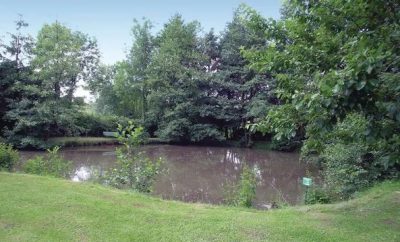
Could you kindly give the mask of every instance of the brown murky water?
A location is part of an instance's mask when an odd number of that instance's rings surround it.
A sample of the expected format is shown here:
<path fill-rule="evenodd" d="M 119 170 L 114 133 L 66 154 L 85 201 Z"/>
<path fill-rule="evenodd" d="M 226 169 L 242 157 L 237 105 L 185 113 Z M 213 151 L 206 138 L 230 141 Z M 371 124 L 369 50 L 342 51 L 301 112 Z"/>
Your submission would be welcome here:
<path fill-rule="evenodd" d="M 267 151 L 239 148 L 160 145 L 149 145 L 142 148 L 150 158 L 163 157 L 168 172 L 159 176 L 154 188 L 154 194 L 166 199 L 182 200 L 188 202 L 200 202 L 218 204 L 223 202 L 224 191 L 228 184 L 234 184 L 238 181 L 243 164 L 246 163 L 255 170 L 259 179 L 254 203 L 255 207 L 265 207 L 273 202 L 286 202 L 290 204 L 299 204 L 303 199 L 303 190 L 300 181 L 306 172 L 306 166 L 299 162 L 299 154 Z M 101 172 L 110 168 L 115 164 L 115 146 L 93 146 L 91 147 L 65 148 L 61 152 L 64 158 L 73 161 L 75 171 L 71 179 L 75 181 L 83 181 L 88 180 L 93 172 Z M 42 152 L 21 151 L 21 159 L 26 160 L 37 155 L 42 155 Z"/>

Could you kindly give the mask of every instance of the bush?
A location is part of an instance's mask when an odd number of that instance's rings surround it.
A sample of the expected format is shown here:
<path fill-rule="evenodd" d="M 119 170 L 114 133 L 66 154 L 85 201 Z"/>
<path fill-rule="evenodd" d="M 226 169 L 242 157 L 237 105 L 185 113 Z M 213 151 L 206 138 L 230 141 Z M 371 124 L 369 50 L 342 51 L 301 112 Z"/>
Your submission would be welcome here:
<path fill-rule="evenodd" d="M 224 202 L 229 205 L 236 206 L 251 207 L 256 194 L 257 178 L 255 172 L 251 168 L 246 165 L 245 164 L 241 173 L 240 178 L 238 185 L 234 185 L 230 184 L 226 185 L 224 192 Z"/>
<path fill-rule="evenodd" d="M 313 187 L 306 192 L 305 199 L 305 204 L 310 204 L 308 205 L 315 204 L 327 204 L 331 202 L 331 195 L 328 190 L 321 187 Z"/>
<path fill-rule="evenodd" d="M 117 167 L 108 172 L 105 177 L 104 183 L 119 188 L 128 188 L 139 192 L 150 193 L 151 191 L 157 175 L 161 173 L 162 169 L 162 160 L 153 161 L 148 158 L 142 153 L 137 151 L 138 146 L 146 141 L 146 137 L 142 127 L 136 127 L 130 122 L 128 126 L 124 128 L 120 124 L 118 130 L 118 139 L 124 146 L 124 147 L 117 149 Z"/>
<path fill-rule="evenodd" d="M 340 144 L 335 144 L 325 150 L 322 156 L 325 161 L 325 165 L 324 176 L 326 184 L 332 189 L 334 193 L 338 194 L 341 199 L 345 199 L 349 198 L 351 194 L 367 186 L 368 186 L 370 179 L 368 170 L 364 169 L 363 165 L 364 161 L 363 158 L 367 151 L 365 146 L 357 144 L 348 145 Z"/>
<path fill-rule="evenodd" d="M 153 161 L 146 157 L 145 157 L 143 153 L 138 153 L 134 155 L 128 155 L 121 149 L 117 149 L 117 167 L 112 170 L 106 175 L 105 182 L 106 184 L 120 189 L 125 188 L 131 189 L 140 192 L 146 193 L 150 193 L 151 191 L 157 175 L 160 174 L 162 165 L 162 160 Z"/>
<path fill-rule="evenodd" d="M 81 131 L 80 135 L 85 136 L 102 136 L 103 131 L 111 131 L 116 129 L 116 124 L 112 122 L 114 121 L 108 117 L 100 116 L 92 114 L 84 113 L 82 113 L 77 119 L 77 126 L 81 127 Z"/>
<path fill-rule="evenodd" d="M 5 169 L 9 171 L 11 171 L 13 167 L 19 160 L 19 155 L 17 151 L 12 148 L 12 146 L 4 143 L 0 143 L 0 170 Z"/>
<path fill-rule="evenodd" d="M 103 136 L 103 131 L 116 131 L 118 126 L 117 124 L 128 125 L 129 119 L 124 117 L 112 116 L 106 116 L 86 113 L 82 113 L 77 119 L 76 124 L 77 126 L 81 127 L 81 131 L 80 136 Z"/>
<path fill-rule="evenodd" d="M 367 118 L 359 113 L 349 113 L 345 118 L 337 123 L 333 128 L 331 132 L 325 135 L 324 148 L 320 156 L 324 170 L 323 174 L 325 183 L 330 192 L 331 199 L 347 199 L 355 192 L 368 186 L 378 179 L 389 167 L 383 166 L 379 160 L 379 154 L 378 149 L 374 148 L 374 140 L 369 137 L 371 130 L 371 125 Z"/>
<path fill-rule="evenodd" d="M 250 207 L 252 206 L 252 202 L 256 195 L 256 190 L 257 180 L 255 172 L 250 168 L 246 165 L 244 165 L 242 173 L 240 179 L 239 187 L 239 191 L 237 201 L 237 205 L 246 207 Z"/>
<path fill-rule="evenodd" d="M 133 151 L 132 148 L 148 142 L 148 140 L 149 136 L 147 132 L 145 132 L 143 127 L 136 127 L 136 125 L 134 125 L 132 121 L 128 121 L 128 123 L 126 126 L 119 124 L 118 123 L 118 127 L 117 132 L 118 130 L 117 137 L 118 141 L 126 147 L 126 151 L 129 152 Z"/>
<path fill-rule="evenodd" d="M 272 139 L 270 145 L 270 149 L 280 151 L 291 152 L 295 150 L 300 148 L 302 144 L 301 137 L 302 136 L 296 136 L 290 139 L 282 139 L 280 140 Z"/>
<path fill-rule="evenodd" d="M 65 178 L 67 178 L 70 176 L 72 168 L 72 162 L 63 159 L 59 154 L 59 147 L 56 146 L 52 149 L 47 150 L 48 154 L 45 156 L 38 156 L 33 159 L 28 160 L 23 167 L 24 172 L 32 174 L 50 176 Z"/>

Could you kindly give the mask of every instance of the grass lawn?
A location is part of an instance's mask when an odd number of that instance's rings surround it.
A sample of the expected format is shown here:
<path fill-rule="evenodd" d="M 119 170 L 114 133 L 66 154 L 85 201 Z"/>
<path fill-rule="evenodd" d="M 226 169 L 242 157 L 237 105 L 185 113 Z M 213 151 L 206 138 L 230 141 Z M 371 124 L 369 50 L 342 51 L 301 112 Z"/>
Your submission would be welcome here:
<path fill-rule="evenodd" d="M 385 182 L 361 194 L 355 200 L 329 205 L 302 206 L 270 211 L 265 211 L 199 204 L 188 204 L 172 201 L 165 201 L 160 199 L 125 191 L 117 190 L 89 183 L 82 184 L 53 178 L 19 174 L 0 173 L 0 241 L 400 241 L 400 182 Z"/>

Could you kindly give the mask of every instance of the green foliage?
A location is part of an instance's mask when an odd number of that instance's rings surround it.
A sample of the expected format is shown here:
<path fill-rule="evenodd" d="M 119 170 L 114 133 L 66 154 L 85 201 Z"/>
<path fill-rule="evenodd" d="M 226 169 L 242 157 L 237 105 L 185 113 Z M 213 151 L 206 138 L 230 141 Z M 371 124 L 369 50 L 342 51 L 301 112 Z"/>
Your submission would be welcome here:
<path fill-rule="evenodd" d="M 308 191 L 306 192 L 305 203 L 306 204 L 310 205 L 315 204 L 326 204 L 331 203 L 332 200 L 331 195 L 327 189 L 328 188 L 320 187 L 313 187 Z"/>
<path fill-rule="evenodd" d="M 213 120 L 219 125 L 219 129 L 224 132 L 225 139 L 241 140 L 242 145 L 250 146 L 252 142 L 252 134 L 245 127 L 247 123 L 252 122 L 256 119 L 262 118 L 267 112 L 270 102 L 273 97 L 272 89 L 274 85 L 274 81 L 270 79 L 266 73 L 257 73 L 247 67 L 248 62 L 240 53 L 242 48 L 259 48 L 265 44 L 264 40 L 260 37 L 261 31 L 250 29 L 247 25 L 249 20 L 243 12 L 245 7 L 242 6 L 235 10 L 232 21 L 228 23 L 226 28 L 219 40 L 218 55 L 213 61 L 219 63 L 215 71 L 210 77 L 210 82 L 207 87 L 209 92 L 213 94 L 207 97 L 207 103 L 209 104 L 202 107 Z"/>
<path fill-rule="evenodd" d="M 297 113 L 293 106 L 289 105 L 282 105 L 271 108 L 268 113 L 266 119 L 258 123 L 251 127 L 251 129 L 255 129 L 261 132 L 266 133 L 275 133 L 275 139 L 279 141 L 283 139 L 288 139 L 292 138 L 296 136 L 297 130 L 296 122 L 299 118 Z"/>
<path fill-rule="evenodd" d="M 325 147 L 320 156 L 323 166 L 324 181 L 334 198 L 337 197 L 344 199 L 349 198 L 353 193 L 366 187 L 378 179 L 387 178 L 392 178 L 384 174 L 388 171 L 395 169 L 394 164 L 387 163 L 386 167 L 380 159 L 382 155 L 382 149 L 376 149 L 377 141 L 369 137 L 369 133 L 372 128 L 369 121 L 361 115 L 356 113 L 349 113 L 346 118 L 336 124 L 332 131 L 324 136 L 324 140 L 323 147 Z M 303 152 L 310 148 L 308 142 L 303 148 Z"/>
<path fill-rule="evenodd" d="M 17 151 L 13 149 L 14 148 L 10 145 L 4 143 L 0 143 L 0 170 L 4 169 L 10 171 L 12 170 L 14 166 L 19 160 L 19 155 Z"/>
<path fill-rule="evenodd" d="M 204 142 L 221 141 L 225 140 L 225 138 L 221 131 L 220 131 L 216 125 L 208 124 L 196 124 L 189 128 L 190 141 L 195 143 Z"/>
<path fill-rule="evenodd" d="M 255 173 L 251 168 L 246 165 L 243 168 L 240 179 L 238 196 L 237 201 L 237 205 L 246 207 L 250 207 L 252 206 L 252 202 L 256 195 L 256 191 L 257 179 Z"/>
<path fill-rule="evenodd" d="M 135 127 L 131 121 L 127 127 L 119 126 L 118 139 L 125 147 L 117 149 L 117 167 L 108 172 L 103 180 L 105 184 L 120 188 L 126 188 L 145 193 L 150 193 L 157 175 L 161 173 L 163 161 L 160 159 L 154 161 L 146 157 L 144 153 L 137 151 L 137 147 L 145 142 L 146 142 L 145 134 L 142 127 Z"/>
<path fill-rule="evenodd" d="M 128 121 L 128 125 L 124 126 L 120 124 L 118 124 L 118 133 L 117 138 L 121 144 L 123 144 L 126 148 L 128 152 L 131 152 L 133 148 L 139 146 L 139 145 L 147 143 L 148 139 L 148 136 L 143 127 L 138 127 L 134 125 L 132 121 Z"/>
<path fill-rule="evenodd" d="M 254 126 L 257 130 L 274 133 L 276 139 L 290 139 L 298 134 L 305 140 L 302 154 L 303 160 L 316 160 L 326 167 L 326 178 L 333 190 L 343 198 L 378 179 L 398 176 L 400 168 L 399 162 L 398 135 L 400 131 L 399 106 L 399 73 L 398 62 L 400 54 L 397 44 L 400 35 L 399 20 L 400 5 L 395 1 L 348 1 L 330 0 L 328 1 L 287 1 L 283 8 L 284 17 L 281 21 L 266 20 L 252 10 L 244 11 L 249 15 L 251 28 L 264 31 L 265 46 L 261 49 L 247 48 L 241 52 L 250 63 L 250 67 L 261 73 L 267 71 L 276 81 L 277 107 L 271 108 L 265 119 Z"/>
<path fill-rule="evenodd" d="M 116 91 L 114 87 L 114 83 L 121 64 L 118 62 L 113 65 L 99 65 L 98 71 L 96 72 L 94 77 L 88 80 L 87 81 L 87 87 L 93 95 L 97 97 L 94 107 L 95 111 L 99 114 L 104 115 L 127 115 L 125 111 L 125 107 L 121 105 L 122 102 Z"/>
<path fill-rule="evenodd" d="M 38 35 L 36 43 L 19 32 L 21 28 L 27 26 L 23 21 L 19 21 L 17 30 L 19 33 L 15 35 L 15 41 L 8 46 L 2 46 L 10 57 L 0 64 L 0 87 L 3 95 L 3 89 L 6 96 L 1 98 L 7 99 L 4 109 L 0 109 L 1 127 L 8 142 L 20 148 L 47 148 L 46 139 L 59 136 L 76 136 L 82 132 L 82 127 L 76 125 L 83 103 L 82 98 L 75 98 L 73 94 L 77 87 L 77 83 L 92 78 L 97 69 L 99 55 L 95 41 L 81 32 L 74 32 L 68 28 L 58 23 L 43 26 Z"/>
<path fill-rule="evenodd" d="M 200 41 L 198 37 L 199 25 L 197 22 L 193 22 L 185 23 L 183 19 L 180 15 L 174 15 L 161 31 L 156 39 L 156 47 L 149 69 L 150 84 L 149 103 L 150 110 L 154 110 L 151 115 L 156 122 L 155 125 L 156 133 L 161 138 L 167 141 L 178 142 L 190 142 L 190 129 L 194 124 L 199 123 L 200 115 L 198 105 L 202 94 L 199 88 L 204 76 L 203 65 L 205 62 L 205 57 L 200 50 Z"/>
<path fill-rule="evenodd" d="M 59 147 L 57 146 L 47 150 L 48 153 L 44 156 L 37 156 L 34 158 L 27 161 L 23 166 L 24 172 L 39 175 L 67 178 L 70 176 L 72 169 L 72 162 L 64 159 L 60 156 L 59 151 Z"/>
<path fill-rule="evenodd" d="M 233 20 L 228 24 L 226 29 L 221 36 L 216 35 L 213 30 L 200 37 L 200 25 L 196 22 L 185 22 L 181 15 L 175 15 L 168 21 L 157 35 L 151 35 L 152 23 L 146 19 L 141 22 L 135 21 L 132 29 L 133 39 L 132 47 L 126 59 L 112 67 L 113 71 L 100 68 L 101 73 L 91 84 L 92 90 L 100 95 L 96 103 L 100 110 L 141 120 L 141 125 L 153 136 L 159 136 L 163 141 L 181 143 L 217 143 L 229 140 L 241 140 L 244 145 L 250 145 L 252 135 L 245 127 L 246 123 L 262 117 L 266 114 L 269 101 L 272 97 L 273 80 L 263 73 L 259 74 L 246 67 L 247 61 L 239 54 L 242 47 L 254 48 L 262 46 L 264 42 L 260 31 L 254 31 L 246 25 L 248 21 L 241 6 L 235 11 Z"/>
<path fill-rule="evenodd" d="M 24 33 L 25 28 L 29 25 L 20 17 L 16 22 L 16 33 L 7 33 L 9 41 L 9 44 L 3 44 L 0 40 L 0 120 L 0 135 L 3 135 L 3 131 L 14 125 L 14 120 L 12 120 L 8 117 L 8 113 L 13 107 L 16 100 L 20 98 L 22 93 L 20 89 L 22 85 L 27 85 L 29 82 L 29 75 L 32 73 L 28 63 L 32 56 L 33 38 L 29 35 Z"/>
<path fill-rule="evenodd" d="M 249 167 L 249 166 L 245 164 L 242 169 L 239 182 L 235 185 L 229 184 L 228 183 L 224 189 L 224 202 L 229 205 L 245 207 L 251 207 L 256 194 L 257 178 L 254 170 Z"/>
<path fill-rule="evenodd" d="M 128 155 L 120 148 L 117 152 L 117 168 L 115 168 L 108 173 L 105 178 L 105 184 L 121 189 L 125 188 L 132 189 L 139 192 L 148 193 L 152 192 L 152 188 L 155 181 L 157 175 L 161 173 L 162 167 L 162 160 L 160 159 L 156 161 L 151 160 L 142 153 Z"/>
<path fill-rule="evenodd" d="M 141 119 L 145 124 L 147 107 L 148 102 L 147 97 L 149 93 L 149 72 L 148 68 L 151 59 L 154 46 L 154 38 L 151 33 L 152 25 L 150 21 L 144 19 L 143 22 L 135 20 L 132 29 L 133 43 L 126 60 L 117 63 L 111 66 L 101 65 L 96 76 L 88 81 L 88 86 L 92 93 L 97 94 L 96 107 L 97 111 L 103 114 L 125 116 L 134 119 Z"/>
<path fill-rule="evenodd" d="M 76 124 L 79 127 L 81 127 L 81 130 L 80 135 L 85 136 L 103 136 L 103 132 L 106 131 L 115 131 L 117 128 L 118 117 L 100 115 L 88 113 L 83 113 L 77 117 Z"/>
<path fill-rule="evenodd" d="M 343 199 L 347 198 L 354 192 L 366 187 L 369 183 L 372 177 L 370 177 L 367 168 L 362 166 L 365 161 L 363 157 L 366 152 L 366 148 L 360 145 L 352 144 L 353 145 L 335 144 L 334 145 L 327 147 L 322 156 L 325 160 L 324 167 L 324 182 L 337 194 Z"/>
<path fill-rule="evenodd" d="M 91 113 L 83 112 L 77 117 L 75 125 L 81 128 L 79 134 L 81 136 L 95 136 L 99 137 L 103 136 L 103 132 L 106 131 L 116 132 L 118 128 L 118 123 L 126 127 L 131 120 L 128 118 L 119 116 L 109 115 L 102 115 L 95 113 Z"/>
<path fill-rule="evenodd" d="M 49 95 L 59 98 L 65 95 L 67 99 L 72 100 L 74 91 L 76 90 L 78 81 L 88 79 L 92 77 L 97 69 L 99 58 L 99 52 L 97 48 L 96 40 L 90 38 L 86 35 L 80 32 L 71 32 L 73 31 L 57 22 L 50 25 L 46 24 L 42 28 L 38 33 L 37 40 L 34 50 L 35 57 L 32 61 L 34 68 L 41 70 L 35 74 L 37 78 L 43 80 L 45 89 L 43 92 L 49 92 Z"/>
<path fill-rule="evenodd" d="M 88 136 L 90 137 L 59 137 L 51 138 L 46 141 L 47 145 L 51 147 L 57 146 L 64 147 L 74 147 L 85 146 L 106 145 L 115 145 L 119 144 L 118 140 L 116 138 L 108 137 L 92 137 Z"/>

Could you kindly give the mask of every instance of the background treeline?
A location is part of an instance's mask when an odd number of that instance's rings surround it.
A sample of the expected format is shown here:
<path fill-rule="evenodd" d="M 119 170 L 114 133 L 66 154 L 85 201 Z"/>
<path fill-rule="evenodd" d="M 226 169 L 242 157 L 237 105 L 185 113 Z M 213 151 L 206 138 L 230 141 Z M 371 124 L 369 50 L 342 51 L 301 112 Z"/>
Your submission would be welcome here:
<path fill-rule="evenodd" d="M 231 140 L 239 141 L 244 145 L 251 144 L 251 134 L 245 126 L 256 119 L 265 117 L 270 103 L 276 102 L 271 92 L 274 86 L 273 81 L 267 73 L 257 73 L 246 66 L 248 62 L 240 54 L 241 48 L 260 48 L 265 45 L 263 33 L 248 26 L 247 19 L 242 18 L 244 6 L 235 11 L 232 21 L 220 35 L 211 31 L 202 35 L 200 24 L 196 22 L 185 22 L 180 15 L 173 16 L 157 34 L 153 35 L 151 21 L 135 22 L 132 30 L 133 42 L 127 59 L 112 66 L 102 66 L 100 78 L 90 82 L 90 89 L 97 95 L 96 110 L 101 114 L 124 116 L 135 119 L 144 126 L 151 136 L 155 136 L 165 141 L 180 143 L 213 143 Z"/>
<path fill-rule="evenodd" d="M 78 86 L 78 82 L 83 82 L 96 77 L 99 63 L 99 53 L 96 42 L 94 39 L 80 32 L 75 32 L 57 22 L 42 27 L 35 41 L 31 36 L 24 34 L 24 28 L 29 25 L 21 19 L 16 22 L 16 32 L 8 34 L 9 43 L 1 43 L 0 84 L 0 128 L 2 136 L 10 143 L 17 147 L 24 148 L 46 148 L 46 140 L 52 137 L 63 136 L 92 135 L 101 135 L 103 130 L 116 129 L 116 122 L 122 119 L 114 117 L 101 117 L 88 113 L 83 99 L 74 97 L 74 93 Z"/>
<path fill-rule="evenodd" d="M 164 141 L 184 144 L 193 143 L 219 144 L 234 140 L 237 144 L 250 146 L 252 142 L 252 136 L 245 124 L 266 116 L 269 104 L 278 102 L 271 91 L 274 86 L 273 79 L 266 73 L 259 73 L 247 67 L 248 63 L 240 53 L 241 48 L 260 48 L 265 45 L 264 32 L 249 28 L 248 19 L 242 17 L 246 6 L 241 6 L 234 12 L 232 21 L 228 23 L 225 30 L 218 35 L 212 30 L 205 33 L 198 22 L 185 22 L 180 15 L 174 15 L 156 34 L 150 20 L 134 21 L 132 29 L 133 42 L 126 59 L 113 65 L 104 65 L 99 62 L 100 55 L 95 39 L 80 32 L 75 32 L 58 22 L 43 26 L 35 39 L 23 34 L 23 29 L 28 25 L 22 20 L 18 21 L 16 33 L 10 35 L 10 43 L 2 45 L 1 78 L 2 97 L 1 128 L 3 136 L 11 143 L 19 147 L 44 147 L 47 139 L 61 136 L 102 135 L 102 131 L 116 130 L 116 122 L 132 119 L 139 125 L 143 126 L 150 135 Z M 93 105 L 88 105 L 74 95 L 79 83 L 84 83 L 97 99 Z"/>

